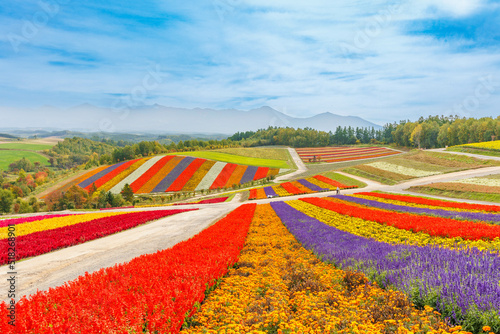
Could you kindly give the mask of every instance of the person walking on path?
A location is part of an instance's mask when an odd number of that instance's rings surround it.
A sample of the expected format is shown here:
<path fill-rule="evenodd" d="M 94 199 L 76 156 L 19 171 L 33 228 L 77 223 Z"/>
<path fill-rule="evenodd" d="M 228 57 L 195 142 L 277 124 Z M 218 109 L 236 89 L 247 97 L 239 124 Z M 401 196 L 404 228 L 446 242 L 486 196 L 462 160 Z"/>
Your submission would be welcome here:
<path fill-rule="evenodd" d="M 339 195 L 340 194 L 340 190 L 338 186 L 336 189 L 336 194 Z"/>

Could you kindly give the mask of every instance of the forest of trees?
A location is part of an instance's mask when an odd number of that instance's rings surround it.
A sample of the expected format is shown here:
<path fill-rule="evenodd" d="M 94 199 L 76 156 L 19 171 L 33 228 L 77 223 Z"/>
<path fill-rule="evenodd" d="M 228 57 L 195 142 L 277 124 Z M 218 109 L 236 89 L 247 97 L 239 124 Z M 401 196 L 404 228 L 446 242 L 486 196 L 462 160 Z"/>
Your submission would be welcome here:
<path fill-rule="evenodd" d="M 304 129 L 282 128 L 272 127 L 256 131 L 238 132 L 228 139 L 243 146 L 284 145 L 295 147 L 308 147 L 334 145 L 374 144 L 395 144 L 399 146 L 422 148 L 432 148 L 450 146 L 476 142 L 489 141 L 496 138 L 500 138 L 500 115 L 496 119 L 489 117 L 478 119 L 471 118 L 467 119 L 456 116 L 430 116 L 426 118 L 421 117 L 417 122 L 403 121 L 396 123 L 388 123 L 378 130 L 366 128 L 338 127 L 334 131 L 326 132 L 308 128 Z"/>
<path fill-rule="evenodd" d="M 162 144 L 157 141 L 144 141 L 136 143 L 103 139 L 99 141 L 77 137 L 65 139 L 46 152 L 49 156 L 51 165 L 60 169 L 67 169 L 82 165 L 90 167 L 159 154 L 236 147 L 247 147 L 271 145 L 284 145 L 294 147 L 318 147 L 332 145 L 379 144 L 421 148 L 430 148 L 441 147 L 492 140 L 492 138 L 500 138 L 500 116 L 496 118 L 467 119 L 456 116 L 431 116 L 414 122 L 404 121 L 397 123 L 388 123 L 380 129 L 366 128 L 338 127 L 329 132 L 320 131 L 310 128 L 300 129 L 271 127 L 256 131 L 238 132 L 226 139 L 218 140 L 201 140 L 196 139 L 181 141 L 177 143 Z"/>

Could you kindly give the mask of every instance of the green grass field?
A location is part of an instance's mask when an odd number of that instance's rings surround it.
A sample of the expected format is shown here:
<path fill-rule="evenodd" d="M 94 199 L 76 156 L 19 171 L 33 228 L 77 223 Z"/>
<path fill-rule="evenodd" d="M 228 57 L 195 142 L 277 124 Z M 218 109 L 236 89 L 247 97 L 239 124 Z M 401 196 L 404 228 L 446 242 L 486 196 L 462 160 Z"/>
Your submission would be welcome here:
<path fill-rule="evenodd" d="M 230 163 L 255 166 L 277 168 L 291 168 L 286 161 L 273 159 L 267 159 L 251 157 L 247 157 L 238 155 L 219 152 L 211 151 L 195 151 L 193 152 L 186 152 L 170 153 L 172 154 L 183 155 L 201 158 L 208 159 Z"/>
<path fill-rule="evenodd" d="M 37 151 L 46 150 L 44 149 L 49 149 L 55 145 L 48 144 L 44 144 L 17 142 L 13 142 L 11 143 L 4 143 L 0 144 L 0 149 L 24 150 Z"/>
<path fill-rule="evenodd" d="M 33 163 L 37 161 L 44 165 L 49 165 L 48 159 L 45 157 L 35 152 L 26 151 L 8 150 L 0 150 L 0 170 L 8 170 L 9 165 L 15 161 L 22 159 L 24 157 Z"/>

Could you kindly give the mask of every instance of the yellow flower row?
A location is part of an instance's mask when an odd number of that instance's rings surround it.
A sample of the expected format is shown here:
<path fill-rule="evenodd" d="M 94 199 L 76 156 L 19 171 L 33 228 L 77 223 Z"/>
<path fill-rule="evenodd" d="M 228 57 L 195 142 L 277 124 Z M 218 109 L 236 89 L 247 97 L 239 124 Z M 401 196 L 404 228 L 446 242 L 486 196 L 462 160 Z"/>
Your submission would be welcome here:
<path fill-rule="evenodd" d="M 481 210 L 463 209 L 447 207 L 433 206 L 426 205 L 401 201 L 389 199 L 381 198 L 373 196 L 361 195 L 355 194 L 350 196 L 371 200 L 375 200 L 379 202 L 405 206 L 412 207 L 430 209 L 436 209 L 452 211 L 463 212 L 471 212 L 486 213 L 490 214 L 492 213 Z"/>
<path fill-rule="evenodd" d="M 290 183 L 292 184 L 304 193 L 314 193 L 317 191 L 312 191 L 312 190 L 306 187 L 297 181 L 291 181 Z"/>
<path fill-rule="evenodd" d="M 258 205 L 244 248 L 238 262 L 221 281 L 220 286 L 211 292 L 193 318 L 186 322 L 187 326 L 181 333 L 292 333 L 450 333 L 452 329 L 441 321 L 438 313 L 429 307 L 422 311 L 416 310 L 402 293 L 390 290 L 386 291 L 374 285 L 366 284 L 367 280 L 363 274 L 342 271 L 320 261 L 309 251 L 305 250 L 285 228 L 269 204 Z"/>
<path fill-rule="evenodd" d="M 198 185 L 213 166 L 216 162 L 217 161 L 210 160 L 206 160 L 201 166 L 183 187 L 182 191 L 194 191 Z"/>
<path fill-rule="evenodd" d="M 498 141 L 492 141 L 476 143 L 462 145 L 460 146 L 467 147 L 475 147 L 483 149 L 487 149 L 500 150 L 500 140 L 496 140 Z"/>
<path fill-rule="evenodd" d="M 460 238 L 449 238 L 434 236 L 421 232 L 416 233 L 391 226 L 344 215 L 298 200 L 286 201 L 286 203 L 298 210 L 328 225 L 333 226 L 338 229 L 356 235 L 391 244 L 406 244 L 423 246 L 428 245 L 434 245 L 451 249 L 470 247 L 474 247 L 481 250 L 488 250 L 494 252 L 500 252 L 500 237 L 492 241 L 480 240 L 473 241 Z M 330 200 L 335 200 L 328 198 L 324 198 Z"/>
<path fill-rule="evenodd" d="M 277 185 L 272 187 L 273 189 L 279 197 L 291 196 L 294 195 L 290 193 L 284 189 L 281 185 Z"/>
<path fill-rule="evenodd" d="M 15 233 L 17 237 L 37 232 L 59 228 L 89 221 L 100 218 L 113 216 L 127 213 L 129 212 L 99 212 L 97 213 L 93 213 L 73 215 L 60 217 L 43 219 L 43 220 L 34 221 L 16 225 Z M 0 230 L 0 239 L 4 239 L 8 238 L 8 227 L 2 227 Z"/>
<path fill-rule="evenodd" d="M 313 177 L 308 177 L 310 178 L 306 178 L 306 180 L 320 187 L 325 188 L 332 190 L 334 190 L 337 188 L 332 185 L 325 182 L 319 180 Z"/>

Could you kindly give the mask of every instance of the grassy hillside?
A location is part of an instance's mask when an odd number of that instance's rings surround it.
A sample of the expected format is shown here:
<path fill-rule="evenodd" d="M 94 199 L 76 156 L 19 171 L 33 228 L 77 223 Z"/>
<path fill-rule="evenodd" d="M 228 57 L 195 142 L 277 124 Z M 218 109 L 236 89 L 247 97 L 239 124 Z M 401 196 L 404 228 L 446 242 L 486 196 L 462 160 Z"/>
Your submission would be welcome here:
<path fill-rule="evenodd" d="M 286 169 L 291 168 L 287 162 L 283 160 L 273 159 L 268 159 L 255 157 L 245 156 L 214 151 L 196 151 L 192 152 L 187 152 L 171 153 L 174 154 L 188 156 L 213 160 L 230 163 L 245 165 L 266 167 L 275 168 L 282 168 Z M 244 152 L 248 154 L 250 151 Z M 245 150 L 243 149 L 236 149 L 239 150 Z"/>
<path fill-rule="evenodd" d="M 27 142 L 13 142 L 11 143 L 4 143 L 0 144 L 0 149 L 21 150 L 39 151 L 47 149 L 49 149 L 55 145 L 47 144 L 43 144 Z"/>
<path fill-rule="evenodd" d="M 26 151 L 12 150 L 0 150 L 0 170 L 8 170 L 9 165 L 15 161 L 22 159 L 23 157 L 29 160 L 33 163 L 37 161 L 44 165 L 49 165 L 48 159 L 46 157 L 39 154 L 35 152 Z"/>

